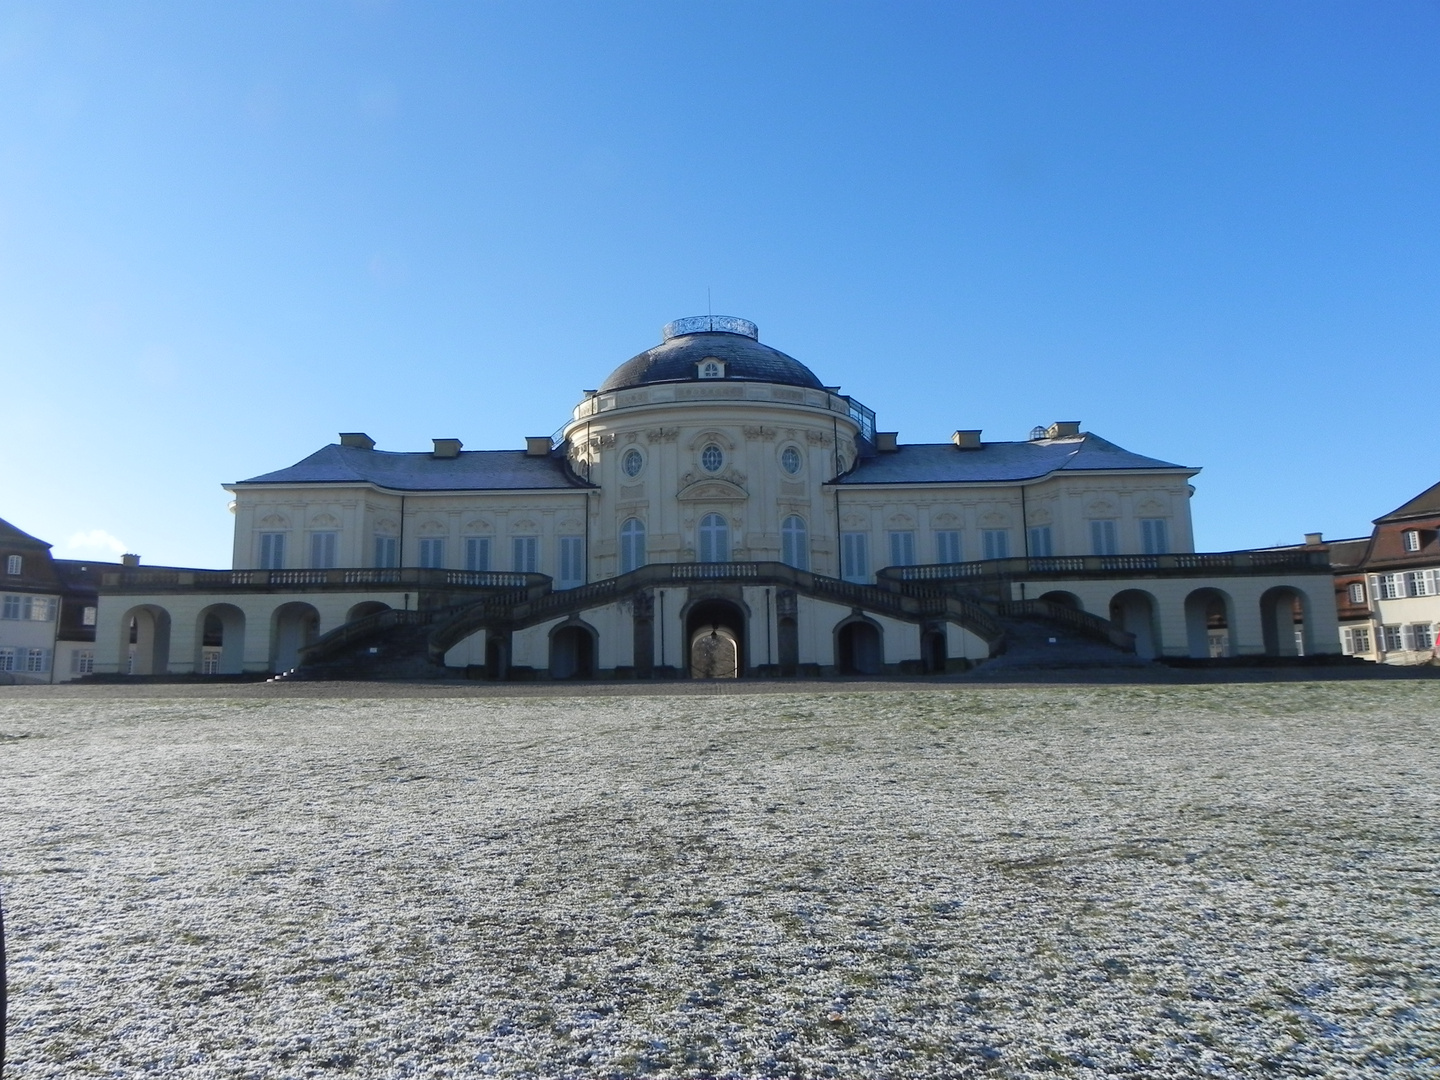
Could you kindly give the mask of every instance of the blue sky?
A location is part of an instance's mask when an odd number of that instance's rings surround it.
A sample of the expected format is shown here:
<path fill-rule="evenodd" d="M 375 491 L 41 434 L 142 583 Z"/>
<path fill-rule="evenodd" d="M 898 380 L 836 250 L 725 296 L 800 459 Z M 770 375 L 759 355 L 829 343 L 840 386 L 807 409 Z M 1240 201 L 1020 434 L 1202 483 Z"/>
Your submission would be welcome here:
<path fill-rule="evenodd" d="M 348 430 L 368 431 L 383 449 L 428 449 L 430 438 L 459 436 L 470 449 L 515 447 L 560 425 L 583 390 L 657 340 L 664 321 L 712 308 L 757 321 L 763 337 L 871 406 L 902 441 L 944 441 L 956 427 L 1019 440 L 1035 425 L 1068 418 L 1134 451 L 1204 468 L 1193 504 L 1198 546 L 1210 550 L 1298 541 L 1306 530 L 1347 537 L 1438 479 L 1440 294 L 1440 7 L 1433 3 L 890 3 L 884 4 L 54 3 L 7 0 L 0 20 L 0 515 L 75 557 L 116 557 L 110 539 L 154 563 L 228 566 L 231 520 L 221 483 L 286 466 Z"/>

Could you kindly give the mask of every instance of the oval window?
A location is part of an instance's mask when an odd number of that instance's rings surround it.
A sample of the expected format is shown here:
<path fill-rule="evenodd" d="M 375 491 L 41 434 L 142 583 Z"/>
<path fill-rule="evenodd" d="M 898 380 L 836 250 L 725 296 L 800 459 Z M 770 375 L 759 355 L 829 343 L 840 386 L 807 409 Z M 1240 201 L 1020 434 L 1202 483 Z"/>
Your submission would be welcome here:
<path fill-rule="evenodd" d="M 802 463 L 801 454 L 797 448 L 791 446 L 786 448 L 782 451 L 781 460 L 782 468 L 788 473 L 794 475 L 800 471 Z"/>
<path fill-rule="evenodd" d="M 637 449 L 631 448 L 625 452 L 622 458 L 622 468 L 627 476 L 634 477 L 640 472 L 643 465 L 643 459 L 641 454 Z"/>
<path fill-rule="evenodd" d="M 715 473 L 721 469 L 724 461 L 723 452 L 718 445 L 712 443 L 705 446 L 701 454 L 701 465 L 708 472 Z"/>

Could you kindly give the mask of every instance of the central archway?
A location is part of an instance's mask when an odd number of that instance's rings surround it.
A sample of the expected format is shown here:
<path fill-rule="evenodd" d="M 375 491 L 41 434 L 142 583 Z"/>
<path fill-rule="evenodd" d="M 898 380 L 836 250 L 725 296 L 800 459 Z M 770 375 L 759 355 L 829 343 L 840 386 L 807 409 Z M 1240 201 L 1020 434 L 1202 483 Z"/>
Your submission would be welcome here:
<path fill-rule="evenodd" d="M 842 675 L 876 675 L 882 672 L 884 663 L 882 630 L 875 622 L 862 617 L 853 617 L 836 628 L 836 669 Z"/>
<path fill-rule="evenodd" d="M 745 612 L 736 604 L 728 600 L 710 599 L 697 602 L 690 609 L 686 618 L 686 635 L 690 676 L 694 678 L 736 678 L 745 673 Z"/>
<path fill-rule="evenodd" d="M 593 679 L 595 675 L 596 633 L 589 625 L 577 620 L 559 625 L 550 634 L 550 663 L 549 674 L 552 679 Z"/>

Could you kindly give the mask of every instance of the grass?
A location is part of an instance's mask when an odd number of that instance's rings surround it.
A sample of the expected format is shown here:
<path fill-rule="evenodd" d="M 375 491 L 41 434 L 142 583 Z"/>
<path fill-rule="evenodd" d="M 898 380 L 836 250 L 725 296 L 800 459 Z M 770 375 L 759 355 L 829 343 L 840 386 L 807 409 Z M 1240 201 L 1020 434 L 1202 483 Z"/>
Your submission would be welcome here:
<path fill-rule="evenodd" d="M 0 867 L 10 954 L 11 1020 L 7 1080 L 80 1075 L 196 1077 L 405 1076 L 1427 1076 L 1440 1068 L 1440 707 L 1427 683 L 981 688 L 558 697 L 261 687 L 227 692 L 7 691 L 0 698 Z"/>

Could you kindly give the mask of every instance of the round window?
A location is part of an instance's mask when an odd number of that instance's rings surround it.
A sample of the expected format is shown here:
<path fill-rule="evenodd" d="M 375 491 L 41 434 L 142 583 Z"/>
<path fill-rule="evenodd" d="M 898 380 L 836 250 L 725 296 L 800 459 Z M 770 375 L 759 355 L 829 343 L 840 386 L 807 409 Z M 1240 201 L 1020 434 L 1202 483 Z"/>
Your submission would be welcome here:
<path fill-rule="evenodd" d="M 627 476 L 634 477 L 640 472 L 643 465 L 643 459 L 641 454 L 637 449 L 631 448 L 625 452 L 622 458 L 622 468 Z"/>
<path fill-rule="evenodd" d="M 802 463 L 801 454 L 797 448 L 790 446 L 782 450 L 781 459 L 782 468 L 788 473 L 794 475 L 800 471 Z"/>
<path fill-rule="evenodd" d="M 707 472 L 716 473 L 722 468 L 724 459 L 722 449 L 717 445 L 712 443 L 706 445 L 701 453 L 701 465 Z"/>

